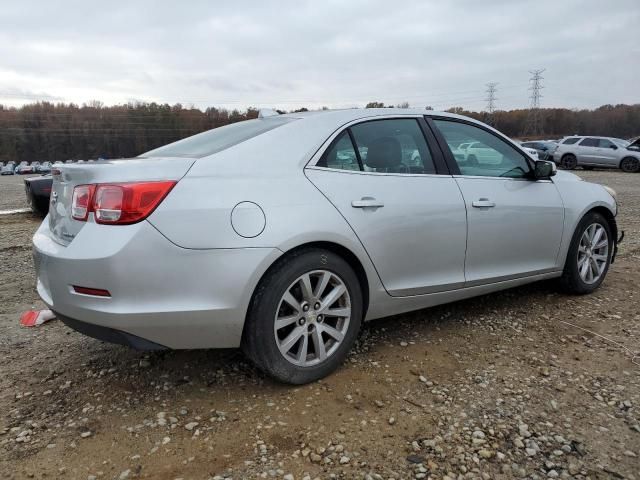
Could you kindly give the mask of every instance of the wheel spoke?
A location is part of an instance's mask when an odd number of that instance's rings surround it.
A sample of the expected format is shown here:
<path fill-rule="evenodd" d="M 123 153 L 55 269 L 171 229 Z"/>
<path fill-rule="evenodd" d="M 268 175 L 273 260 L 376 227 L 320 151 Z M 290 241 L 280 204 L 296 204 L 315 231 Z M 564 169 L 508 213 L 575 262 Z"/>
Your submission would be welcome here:
<path fill-rule="evenodd" d="M 346 307 L 344 308 L 326 309 L 323 314 L 326 316 L 331 317 L 349 317 L 351 314 L 351 309 L 350 307 Z"/>
<path fill-rule="evenodd" d="M 308 302 L 311 302 L 314 297 L 309 274 L 304 274 L 300 279 L 299 283 L 300 283 L 303 299 Z"/>
<path fill-rule="evenodd" d="M 301 363 L 307 362 L 306 361 L 308 350 L 308 335 L 303 335 L 303 339 L 299 349 L 299 351 L 297 355 L 297 361 Z"/>
<path fill-rule="evenodd" d="M 596 227 L 596 229 L 593 235 L 591 242 L 592 247 L 599 243 L 603 233 L 604 233 L 604 229 L 601 227 Z"/>
<path fill-rule="evenodd" d="M 275 324 L 275 330 L 279 330 L 290 325 L 298 320 L 299 316 L 300 315 L 292 315 L 290 316 L 280 317 L 276 319 Z"/>
<path fill-rule="evenodd" d="M 608 247 L 608 239 L 605 238 L 604 240 L 597 244 L 593 247 L 593 250 L 598 250 L 605 247 Z"/>
<path fill-rule="evenodd" d="M 323 272 L 321 278 L 318 283 L 316 287 L 316 292 L 315 290 L 314 296 L 319 299 L 326 288 L 330 280 L 331 276 L 332 275 L 328 272 Z"/>
<path fill-rule="evenodd" d="M 345 294 L 346 289 L 343 284 L 341 284 L 336 286 L 329 292 L 325 298 L 321 300 L 324 308 L 328 308 L 332 306 L 340 297 L 344 292 Z"/>
<path fill-rule="evenodd" d="M 580 271 L 580 275 L 586 282 L 587 278 L 587 273 L 589 269 L 589 262 L 585 260 L 582 265 Z"/>
<path fill-rule="evenodd" d="M 298 312 L 301 312 L 302 310 L 300 303 L 291 293 L 290 291 L 287 291 L 284 295 L 282 300 L 289 304 L 292 307 Z"/>
<path fill-rule="evenodd" d="M 594 279 L 595 278 L 597 278 L 600 274 L 600 267 L 595 259 L 592 256 L 591 261 L 591 267 Z"/>
<path fill-rule="evenodd" d="M 282 342 L 279 349 L 285 353 L 289 352 L 296 343 L 300 338 L 305 331 L 305 327 L 296 327 Z"/>
<path fill-rule="evenodd" d="M 598 261 L 605 262 L 607 261 L 608 257 L 607 255 L 595 254 L 593 254 L 592 258 Z"/>
<path fill-rule="evenodd" d="M 325 324 L 323 324 L 321 328 L 321 329 L 333 338 L 338 341 L 342 341 L 344 337 L 343 333 L 337 329 L 329 325 Z"/>
<path fill-rule="evenodd" d="M 599 276 L 600 269 L 599 268 L 598 264 L 595 259 L 591 258 L 590 261 L 590 269 L 592 276 L 592 281 L 596 281 Z"/>
<path fill-rule="evenodd" d="M 321 362 L 327 358 L 326 349 L 324 342 L 321 335 L 321 332 L 316 328 L 311 333 L 315 351 L 316 356 Z"/>

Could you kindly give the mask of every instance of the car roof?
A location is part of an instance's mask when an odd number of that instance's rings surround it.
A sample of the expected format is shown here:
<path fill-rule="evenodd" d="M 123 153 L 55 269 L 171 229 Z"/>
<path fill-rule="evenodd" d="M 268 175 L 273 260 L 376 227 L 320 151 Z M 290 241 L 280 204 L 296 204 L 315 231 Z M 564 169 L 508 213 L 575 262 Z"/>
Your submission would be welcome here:
<path fill-rule="evenodd" d="M 356 120 L 379 116 L 402 115 L 408 115 L 412 116 L 421 115 L 432 115 L 455 118 L 466 119 L 470 118 L 447 112 L 443 112 L 418 108 L 349 108 L 351 109 L 320 110 L 316 111 L 298 112 L 280 115 L 280 117 L 308 120 L 326 119 L 327 121 L 348 123 Z"/>

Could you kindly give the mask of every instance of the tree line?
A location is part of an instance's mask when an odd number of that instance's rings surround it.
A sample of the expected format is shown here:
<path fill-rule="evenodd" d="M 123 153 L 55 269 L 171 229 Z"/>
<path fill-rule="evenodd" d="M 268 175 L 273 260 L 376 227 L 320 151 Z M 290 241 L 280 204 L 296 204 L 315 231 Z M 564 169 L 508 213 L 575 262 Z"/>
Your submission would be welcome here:
<path fill-rule="evenodd" d="M 257 117 L 259 111 L 253 107 L 243 110 L 210 107 L 202 110 L 177 104 L 140 103 L 110 106 L 97 102 L 82 105 L 39 102 L 16 108 L 0 106 L 0 161 L 51 161 L 76 159 L 132 157 L 152 149 L 194 134 L 231 123 Z M 553 138 L 576 134 L 612 136 L 626 138 L 640 134 L 640 104 L 630 105 L 603 105 L 593 110 L 574 110 L 559 108 L 544 109 L 540 111 L 544 129 L 538 138 Z M 524 109 L 497 111 L 490 115 L 486 112 L 471 112 L 458 107 L 448 110 L 490 123 L 507 135 L 518 138 L 525 132 L 529 111 Z M 385 107 L 383 102 L 370 102 L 366 107 Z M 409 104 L 403 103 L 397 106 L 406 109 Z M 296 111 L 307 111 L 303 108 Z"/>

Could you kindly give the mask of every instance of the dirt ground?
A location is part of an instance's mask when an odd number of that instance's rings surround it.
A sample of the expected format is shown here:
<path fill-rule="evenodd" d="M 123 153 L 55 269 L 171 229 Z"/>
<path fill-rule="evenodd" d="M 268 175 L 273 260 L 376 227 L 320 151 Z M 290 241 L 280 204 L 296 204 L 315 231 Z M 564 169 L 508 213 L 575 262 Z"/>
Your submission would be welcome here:
<path fill-rule="evenodd" d="M 185 351 L 145 353 L 83 337 L 56 320 L 34 330 L 18 327 L 20 312 L 43 306 L 35 293 L 30 240 L 40 220 L 28 214 L 0 215 L 0 478 L 95 479 L 323 478 L 368 479 L 435 478 L 640 478 L 640 356 L 632 363 L 632 352 L 640 355 L 640 176 L 612 171 L 577 172 L 584 178 L 608 185 L 619 191 L 619 223 L 627 236 L 602 288 L 588 297 L 558 294 L 553 283 L 541 283 L 374 322 L 365 327 L 354 351 L 335 375 L 301 388 L 276 384 L 251 366 L 238 351 Z M 0 209 L 24 207 L 20 177 L 0 177 Z M 615 344 L 576 327 L 583 327 L 620 344 Z"/>

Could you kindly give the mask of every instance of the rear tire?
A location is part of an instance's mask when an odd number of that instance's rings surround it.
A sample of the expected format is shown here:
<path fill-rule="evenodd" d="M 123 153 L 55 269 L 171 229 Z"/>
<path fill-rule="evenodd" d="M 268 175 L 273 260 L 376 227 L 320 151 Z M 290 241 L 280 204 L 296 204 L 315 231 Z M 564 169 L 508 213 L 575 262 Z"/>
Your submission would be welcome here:
<path fill-rule="evenodd" d="M 561 160 L 560 165 L 563 169 L 570 170 L 572 170 L 576 168 L 577 164 L 577 159 L 575 155 L 571 154 L 568 154 L 563 156 Z"/>
<path fill-rule="evenodd" d="M 620 164 L 620 168 L 623 172 L 630 173 L 635 173 L 640 171 L 640 162 L 637 158 L 633 157 L 625 157 Z"/>
<path fill-rule="evenodd" d="M 294 252 L 281 259 L 263 278 L 256 289 L 249 308 L 242 343 L 243 352 L 262 370 L 279 381 L 292 384 L 305 384 L 325 377 L 341 365 L 355 341 L 361 325 L 363 313 L 363 296 L 358 278 L 348 263 L 340 256 L 330 251 L 316 248 L 309 248 Z"/>
<path fill-rule="evenodd" d="M 559 281 L 564 291 L 575 294 L 585 294 L 590 293 L 597 289 L 604 280 L 609 269 L 613 248 L 613 235 L 608 222 L 604 216 L 596 212 L 590 212 L 585 215 L 579 223 L 573 235 L 565 263 L 563 274 Z"/>

